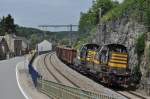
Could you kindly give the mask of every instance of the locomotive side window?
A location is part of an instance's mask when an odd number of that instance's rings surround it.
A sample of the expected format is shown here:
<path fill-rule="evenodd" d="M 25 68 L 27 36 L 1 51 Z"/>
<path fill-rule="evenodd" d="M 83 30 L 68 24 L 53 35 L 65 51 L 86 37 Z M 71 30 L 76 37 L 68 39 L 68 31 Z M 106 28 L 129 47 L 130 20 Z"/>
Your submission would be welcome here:
<path fill-rule="evenodd" d="M 84 47 L 81 49 L 80 56 L 80 57 L 85 58 L 86 56 L 87 49 L 88 48 Z"/>
<path fill-rule="evenodd" d="M 99 59 L 102 64 L 106 64 L 108 59 L 108 49 L 105 45 L 104 48 L 103 46 L 99 53 Z"/>

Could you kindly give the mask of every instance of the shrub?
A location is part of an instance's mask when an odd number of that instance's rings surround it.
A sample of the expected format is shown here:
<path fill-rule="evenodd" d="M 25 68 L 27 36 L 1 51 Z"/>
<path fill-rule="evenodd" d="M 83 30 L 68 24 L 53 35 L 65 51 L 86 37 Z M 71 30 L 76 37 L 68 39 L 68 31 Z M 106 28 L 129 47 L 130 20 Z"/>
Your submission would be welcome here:
<path fill-rule="evenodd" d="M 141 79 L 142 73 L 141 75 L 140 67 L 141 66 L 138 65 L 134 66 L 134 67 L 132 71 L 132 81 L 137 84 L 139 84 Z"/>
<path fill-rule="evenodd" d="M 145 33 L 144 33 L 138 37 L 136 45 L 136 50 L 139 60 L 141 56 L 144 52 L 145 44 Z"/>

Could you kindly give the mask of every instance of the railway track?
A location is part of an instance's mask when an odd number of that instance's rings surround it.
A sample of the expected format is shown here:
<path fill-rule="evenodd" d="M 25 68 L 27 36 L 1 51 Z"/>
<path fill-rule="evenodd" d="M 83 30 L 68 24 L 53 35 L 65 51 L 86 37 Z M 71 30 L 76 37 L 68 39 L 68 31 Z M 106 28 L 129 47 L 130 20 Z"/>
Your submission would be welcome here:
<path fill-rule="evenodd" d="M 145 97 L 134 92 L 130 91 L 115 91 L 118 93 L 124 96 L 129 99 L 149 99 Z"/>
<path fill-rule="evenodd" d="M 61 79 L 57 77 L 56 74 L 55 75 L 56 71 L 58 73 L 70 83 L 75 87 L 79 87 L 78 88 L 80 87 L 65 75 L 57 68 L 56 69 L 56 64 L 53 63 L 54 60 L 52 60 L 52 55 L 53 57 L 54 52 L 53 52 L 46 54 L 44 57 L 44 64 L 49 73 L 55 78 L 53 79 L 57 79 L 55 80 L 59 83 L 65 84 L 61 81 L 63 80 L 59 80 Z M 127 98 L 128 99 L 149 99 L 145 97 L 144 97 L 141 95 L 135 93 L 131 91 L 116 91 L 117 93 Z M 52 73 L 52 71 L 49 67 L 49 65 L 52 67 L 53 67 L 53 68 L 55 71 L 55 73 L 53 71 Z M 48 60 L 50 64 L 49 64 L 47 64 Z"/>
<path fill-rule="evenodd" d="M 80 87 L 65 75 L 58 69 L 56 67 L 53 63 L 53 62 L 51 58 L 54 53 L 52 52 L 50 53 L 46 54 L 44 58 L 44 64 L 49 73 L 54 77 L 54 80 L 55 78 L 57 82 L 60 83 L 64 84 L 63 81 L 60 80 L 60 77 L 58 78 L 56 75 L 56 73 L 61 75 L 62 76 L 61 79 L 63 76 L 63 78 L 69 82 L 69 83 L 75 87 L 79 87 L 78 88 Z M 52 70 L 55 70 L 55 73 L 53 73 L 51 69 L 49 67 L 49 65 L 54 69 Z M 47 62 L 49 61 L 50 64 L 48 65 Z M 46 60 L 46 59 L 50 59 L 47 61 Z M 48 57 L 50 58 L 47 58 Z"/>
<path fill-rule="evenodd" d="M 46 54 L 44 57 L 44 65 L 48 71 L 54 78 L 58 83 L 62 83 L 61 82 L 55 75 L 48 67 L 46 63 L 46 57 L 50 54 Z"/>

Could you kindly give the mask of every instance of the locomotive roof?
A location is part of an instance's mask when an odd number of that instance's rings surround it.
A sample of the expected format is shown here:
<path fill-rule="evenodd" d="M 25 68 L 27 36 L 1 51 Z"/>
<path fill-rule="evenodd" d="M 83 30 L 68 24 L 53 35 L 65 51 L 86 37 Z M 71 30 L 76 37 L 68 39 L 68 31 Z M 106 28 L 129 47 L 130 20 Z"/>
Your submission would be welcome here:
<path fill-rule="evenodd" d="M 119 44 L 108 44 L 105 46 L 112 47 L 118 47 L 126 49 L 127 48 L 123 45 Z"/>
<path fill-rule="evenodd" d="M 88 43 L 88 44 L 83 45 L 86 46 L 94 46 L 99 47 L 99 45 L 97 44 Z"/>

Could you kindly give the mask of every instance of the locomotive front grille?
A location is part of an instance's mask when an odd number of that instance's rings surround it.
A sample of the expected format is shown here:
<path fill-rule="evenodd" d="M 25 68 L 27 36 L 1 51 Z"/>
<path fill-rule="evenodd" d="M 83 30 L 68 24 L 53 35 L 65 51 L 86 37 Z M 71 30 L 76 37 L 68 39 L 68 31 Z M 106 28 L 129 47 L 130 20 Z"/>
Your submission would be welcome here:
<path fill-rule="evenodd" d="M 115 53 L 113 52 L 111 56 L 109 63 L 108 61 L 108 66 L 112 67 L 121 68 L 127 68 L 128 61 L 127 63 L 128 59 L 128 55 L 125 53 Z"/>

